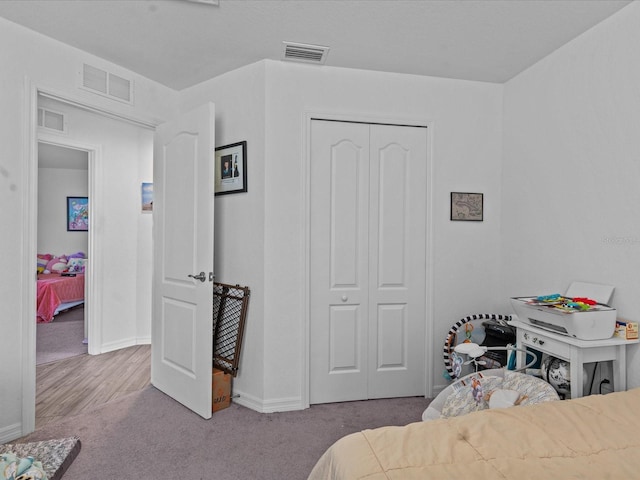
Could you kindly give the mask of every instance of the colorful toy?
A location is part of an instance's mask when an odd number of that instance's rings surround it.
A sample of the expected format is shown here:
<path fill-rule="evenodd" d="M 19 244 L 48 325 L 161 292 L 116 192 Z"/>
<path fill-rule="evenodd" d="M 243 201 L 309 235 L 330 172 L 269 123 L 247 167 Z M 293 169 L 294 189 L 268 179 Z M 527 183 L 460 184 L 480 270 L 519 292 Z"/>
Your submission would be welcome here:
<path fill-rule="evenodd" d="M 474 314 L 461 319 L 453 325 L 446 336 L 443 352 L 445 367 L 446 370 L 443 374 L 444 377 L 452 380 L 458 378 L 461 371 L 462 364 L 459 365 L 460 370 L 454 361 L 456 356 L 453 350 L 457 343 L 457 334 L 464 324 L 466 325 L 475 320 L 503 320 L 507 322 L 512 319 L 512 315 L 488 314 Z M 465 329 L 465 333 L 473 331 Z"/>

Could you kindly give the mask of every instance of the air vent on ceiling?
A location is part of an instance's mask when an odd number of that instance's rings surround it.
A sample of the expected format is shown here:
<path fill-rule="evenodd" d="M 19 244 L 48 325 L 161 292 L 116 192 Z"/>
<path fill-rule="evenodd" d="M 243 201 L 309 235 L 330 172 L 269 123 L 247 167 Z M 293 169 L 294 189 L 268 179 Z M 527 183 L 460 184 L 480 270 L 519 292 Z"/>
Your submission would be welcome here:
<path fill-rule="evenodd" d="M 38 126 L 46 129 L 64 133 L 66 132 L 66 125 L 65 118 L 63 113 L 53 111 L 43 108 L 38 108 Z"/>
<path fill-rule="evenodd" d="M 83 88 L 87 89 L 99 94 L 110 98 L 128 103 L 132 103 L 133 94 L 132 96 L 133 83 L 129 80 L 122 77 L 90 65 L 83 64 L 82 79 L 81 84 Z"/>
<path fill-rule="evenodd" d="M 286 60 L 309 63 L 324 64 L 330 47 L 297 43 L 283 42 L 284 47 L 282 59 Z"/>

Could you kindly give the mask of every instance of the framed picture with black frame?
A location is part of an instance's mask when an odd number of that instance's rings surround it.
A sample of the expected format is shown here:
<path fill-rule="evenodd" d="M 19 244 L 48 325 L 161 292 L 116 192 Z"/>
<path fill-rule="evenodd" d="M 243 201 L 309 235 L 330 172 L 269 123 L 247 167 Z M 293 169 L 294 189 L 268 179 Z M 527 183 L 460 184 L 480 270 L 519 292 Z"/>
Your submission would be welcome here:
<path fill-rule="evenodd" d="M 215 195 L 219 195 L 244 192 L 247 192 L 247 141 L 243 141 L 215 148 Z"/>
<path fill-rule="evenodd" d="M 88 197 L 67 197 L 66 209 L 67 215 L 66 214 L 67 231 L 88 231 L 89 227 L 89 220 Z"/>
<path fill-rule="evenodd" d="M 450 221 L 483 221 L 483 193 L 478 193 L 451 192 L 450 205 Z"/>

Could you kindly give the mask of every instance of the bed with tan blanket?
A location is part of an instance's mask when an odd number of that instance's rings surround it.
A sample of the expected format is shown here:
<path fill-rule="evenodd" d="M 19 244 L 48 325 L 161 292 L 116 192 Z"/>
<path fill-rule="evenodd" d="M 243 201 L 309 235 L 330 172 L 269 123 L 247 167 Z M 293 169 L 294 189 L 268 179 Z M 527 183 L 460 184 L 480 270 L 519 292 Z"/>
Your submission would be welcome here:
<path fill-rule="evenodd" d="M 630 391 L 502 409 L 480 411 L 457 417 L 414 423 L 401 427 L 386 427 L 354 433 L 339 440 L 324 453 L 309 476 L 309 480 L 383 480 L 503 479 L 531 480 L 548 479 L 635 479 L 640 473 L 640 387 Z"/>

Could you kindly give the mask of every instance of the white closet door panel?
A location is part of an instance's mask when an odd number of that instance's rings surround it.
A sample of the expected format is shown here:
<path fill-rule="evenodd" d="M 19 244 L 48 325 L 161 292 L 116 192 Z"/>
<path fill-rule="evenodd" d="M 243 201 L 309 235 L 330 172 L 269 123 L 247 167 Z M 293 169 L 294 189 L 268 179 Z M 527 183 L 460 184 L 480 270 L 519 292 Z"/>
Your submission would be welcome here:
<path fill-rule="evenodd" d="M 377 371 L 388 370 L 407 369 L 408 327 L 406 313 L 407 310 L 406 305 L 400 304 L 390 305 L 378 305 L 377 344 L 377 363 L 376 367 Z"/>
<path fill-rule="evenodd" d="M 310 404 L 361 399 L 367 397 L 367 376 L 368 306 L 367 302 L 368 264 L 367 247 L 368 235 L 369 130 L 367 125 L 320 121 L 312 121 L 311 142 L 311 167 L 310 272 Z"/>
<path fill-rule="evenodd" d="M 310 254 L 310 403 L 317 403 L 397 396 L 422 395 L 425 391 L 426 200 L 426 129 L 313 120 L 311 129 Z"/>
<path fill-rule="evenodd" d="M 359 287 L 362 280 L 360 276 L 361 251 L 363 238 L 361 215 L 367 212 L 362 210 L 359 185 L 363 182 L 362 175 L 362 150 L 351 141 L 343 140 L 331 148 L 330 197 L 330 250 L 331 288 L 350 288 Z"/>
<path fill-rule="evenodd" d="M 425 128 L 384 125 L 371 125 L 371 154 L 370 230 L 369 311 L 375 313 L 369 328 L 369 398 L 420 395 L 425 392 L 425 358 L 426 232 L 426 156 L 427 136 Z"/>
<path fill-rule="evenodd" d="M 330 331 L 329 374 L 350 373 L 360 373 L 362 369 L 361 357 L 360 353 L 362 349 L 360 330 L 361 330 L 361 320 L 357 306 L 333 306 L 330 310 L 330 322 L 329 327 Z"/>
<path fill-rule="evenodd" d="M 378 161 L 379 175 L 377 188 L 378 196 L 377 206 L 372 209 L 372 214 L 377 213 L 378 255 L 378 275 L 377 284 L 381 287 L 406 287 L 407 249 L 406 241 L 407 231 L 407 214 L 408 194 L 409 152 L 397 143 L 392 143 L 381 148 L 378 152 Z"/>

